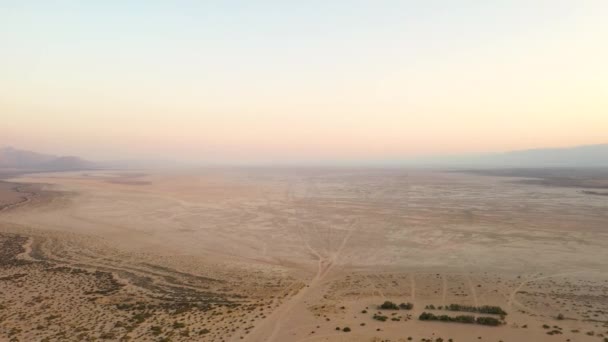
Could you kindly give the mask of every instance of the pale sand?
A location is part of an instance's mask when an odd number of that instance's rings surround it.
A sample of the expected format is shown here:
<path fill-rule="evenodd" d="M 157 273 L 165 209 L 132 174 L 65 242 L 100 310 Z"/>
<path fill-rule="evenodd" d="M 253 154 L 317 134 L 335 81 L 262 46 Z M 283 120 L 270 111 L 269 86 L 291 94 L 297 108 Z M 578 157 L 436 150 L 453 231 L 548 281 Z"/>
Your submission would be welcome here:
<path fill-rule="evenodd" d="M 558 188 L 510 182 L 508 178 L 481 177 L 474 175 L 418 171 L 282 170 L 217 170 L 165 173 L 83 172 L 29 175 L 11 181 L 46 184 L 37 197 L 0 213 L 0 231 L 27 237 L 32 256 L 48 260 L 53 266 L 28 265 L 4 269 L 0 277 L 27 274 L 0 283 L 4 318 L 0 336 L 8 337 L 15 326 L 23 331 L 11 335 L 25 341 L 63 332 L 62 339 L 99 337 L 105 332 L 109 340 L 128 336 L 139 341 L 169 337 L 173 340 L 246 341 L 361 341 L 433 338 L 494 341 L 601 341 L 608 332 L 608 202 L 605 197 L 585 195 L 573 188 Z M 425 306 L 450 304 L 499 305 L 507 311 L 506 324 L 500 327 L 417 321 Z M 386 300 L 415 303 L 412 311 L 381 312 L 400 321 L 379 322 L 371 319 L 377 305 Z M 132 298 L 155 305 L 153 316 L 136 325 L 130 316 L 148 309 L 125 311 L 115 306 Z M 47 269 L 59 266 L 106 272 L 108 276 L 54 272 Z M 214 309 L 177 311 L 166 303 L 189 301 Z M 548 335 L 542 324 L 561 327 L 562 335 Z M 80 288 L 102 289 L 92 301 Z M 44 297 L 45 309 L 22 304 Z M 155 336 L 152 326 L 159 326 L 162 331 Z M 348 325 L 352 332 L 336 331 Z M 51 311 L 61 316 L 48 320 Z M 554 319 L 561 312 L 566 320 Z M 53 290 L 41 289 L 55 283 Z M 186 327 L 171 324 L 183 321 Z"/>

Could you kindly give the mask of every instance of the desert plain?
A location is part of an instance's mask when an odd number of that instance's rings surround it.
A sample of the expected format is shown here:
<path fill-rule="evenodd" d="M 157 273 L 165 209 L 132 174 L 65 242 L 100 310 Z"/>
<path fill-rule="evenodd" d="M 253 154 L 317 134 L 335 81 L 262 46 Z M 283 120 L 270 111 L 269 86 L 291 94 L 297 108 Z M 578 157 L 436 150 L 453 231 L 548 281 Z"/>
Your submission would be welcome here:
<path fill-rule="evenodd" d="M 608 197 L 601 195 L 608 184 L 608 177 L 583 187 L 530 181 L 530 177 L 426 170 L 368 169 L 207 168 L 194 170 L 138 171 L 101 170 L 13 175 L 0 183 L 0 341 L 345 341 L 608 341 Z M 452 316 L 463 314 L 496 318 L 499 326 L 418 320 L 422 312 Z M 506 315 L 446 311 L 451 303 L 465 307 L 499 306 Z M 397 310 L 379 308 L 386 301 L 407 304 Z"/>

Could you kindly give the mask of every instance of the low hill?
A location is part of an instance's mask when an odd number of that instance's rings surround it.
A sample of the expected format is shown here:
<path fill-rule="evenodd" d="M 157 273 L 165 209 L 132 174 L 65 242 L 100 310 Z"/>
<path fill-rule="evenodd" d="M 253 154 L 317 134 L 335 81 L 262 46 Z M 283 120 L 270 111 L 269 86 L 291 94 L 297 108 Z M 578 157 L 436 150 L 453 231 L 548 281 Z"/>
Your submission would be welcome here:
<path fill-rule="evenodd" d="M 513 151 L 501 153 L 492 153 L 480 155 L 466 155 L 432 156 L 406 160 L 401 164 L 407 166 L 418 166 L 458 168 L 587 168 L 608 167 L 608 144 L 599 144 L 560 148 L 545 148 Z"/>
<path fill-rule="evenodd" d="M 11 147 L 0 148 L 0 168 L 5 169 L 25 170 L 34 171 L 61 171 L 78 170 L 96 168 L 96 164 L 74 156 L 59 156 L 43 154 L 30 151 L 16 149 Z"/>

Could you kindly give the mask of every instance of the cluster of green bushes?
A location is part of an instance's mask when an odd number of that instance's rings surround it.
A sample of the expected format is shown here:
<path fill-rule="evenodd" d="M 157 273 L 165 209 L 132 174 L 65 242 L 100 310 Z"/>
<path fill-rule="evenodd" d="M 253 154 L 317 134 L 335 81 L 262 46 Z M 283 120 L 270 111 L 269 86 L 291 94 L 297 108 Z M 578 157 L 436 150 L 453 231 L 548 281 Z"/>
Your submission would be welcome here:
<path fill-rule="evenodd" d="M 386 301 L 378 307 L 381 309 L 388 310 L 397 310 L 399 309 L 398 305 L 390 301 Z"/>
<path fill-rule="evenodd" d="M 406 310 L 410 310 L 413 308 L 413 304 L 408 302 L 409 303 L 402 303 L 398 305 L 397 304 L 390 301 L 386 301 L 378 307 L 380 308 L 378 309 L 391 310 L 400 310 L 398 309 Z"/>
<path fill-rule="evenodd" d="M 437 309 L 441 310 L 444 309 L 450 311 L 471 312 L 487 314 L 494 314 L 503 316 L 508 314 L 501 307 L 497 306 L 490 306 L 486 305 L 482 306 L 473 306 L 456 304 L 452 304 L 444 306 L 440 306 L 436 307 L 432 305 L 426 305 L 424 309 L 433 310 Z"/>
<path fill-rule="evenodd" d="M 423 312 L 419 317 L 419 320 L 428 321 L 436 321 L 453 322 L 466 323 L 471 324 L 475 323 L 475 317 L 471 315 L 461 315 L 453 317 L 446 315 L 436 315 L 432 313 Z"/>
<path fill-rule="evenodd" d="M 440 315 L 436 315 L 432 313 L 423 312 L 419 317 L 419 320 L 426 321 L 434 321 L 453 322 L 469 324 L 476 324 L 493 326 L 497 326 L 503 323 L 501 321 L 493 317 L 475 317 L 471 315 L 460 315 L 456 316 Z"/>
<path fill-rule="evenodd" d="M 451 304 L 444 309 L 451 311 L 472 312 L 488 314 L 507 315 L 507 314 L 501 307 L 497 306 L 490 306 L 486 305 L 482 306 L 472 306 L 455 304 Z"/>
<path fill-rule="evenodd" d="M 500 325 L 503 323 L 501 321 L 493 317 L 487 317 L 481 316 L 476 318 L 476 323 L 481 325 L 496 326 Z"/>

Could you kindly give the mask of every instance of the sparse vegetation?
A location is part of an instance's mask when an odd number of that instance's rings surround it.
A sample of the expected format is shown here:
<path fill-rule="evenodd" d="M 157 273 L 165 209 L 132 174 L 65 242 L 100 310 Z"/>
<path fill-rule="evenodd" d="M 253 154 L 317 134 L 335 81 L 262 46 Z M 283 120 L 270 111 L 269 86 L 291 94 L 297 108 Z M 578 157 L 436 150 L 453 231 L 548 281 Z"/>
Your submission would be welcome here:
<path fill-rule="evenodd" d="M 432 313 L 424 312 L 419 316 L 419 320 L 426 321 L 433 321 L 452 322 L 470 324 L 476 324 L 494 326 L 502 325 L 501 321 L 493 317 L 486 317 L 484 316 L 475 318 L 474 316 L 470 315 L 460 315 L 456 316 L 440 315 L 436 315 Z"/>
<path fill-rule="evenodd" d="M 180 322 L 177 322 L 177 321 L 173 323 L 172 327 L 175 329 L 180 329 L 185 327 L 186 325 L 184 323 Z"/>
<path fill-rule="evenodd" d="M 481 313 L 485 314 L 508 315 L 501 307 L 497 306 L 490 306 L 486 305 L 482 306 L 472 306 L 456 304 L 451 304 L 447 306 L 446 305 L 445 310 L 453 311 L 470 312 Z"/>
<path fill-rule="evenodd" d="M 384 322 L 385 321 L 389 318 L 388 317 L 383 315 L 374 314 L 373 319 L 376 320 Z"/>
<path fill-rule="evenodd" d="M 162 328 L 159 326 L 153 326 L 149 329 L 151 330 L 153 335 L 156 336 L 160 335 L 162 332 Z"/>
<path fill-rule="evenodd" d="M 386 301 L 378 307 L 381 309 L 386 310 L 399 310 L 399 306 L 396 304 L 390 301 Z"/>
<path fill-rule="evenodd" d="M 398 309 L 405 310 L 409 310 L 413 309 L 413 304 L 408 302 L 409 303 L 402 303 L 398 305 L 395 303 L 391 301 L 386 301 L 377 307 L 380 309 L 385 310 L 400 310 Z M 364 310 L 363 309 L 362 313 L 366 313 L 368 311 Z"/>
<path fill-rule="evenodd" d="M 496 326 L 500 325 L 503 323 L 501 321 L 493 317 L 482 316 L 476 318 L 476 323 L 481 325 Z"/>
<path fill-rule="evenodd" d="M 399 304 L 399 308 L 403 310 L 412 310 L 414 306 L 413 304 L 408 302 L 409 303 L 403 303 Z"/>
<path fill-rule="evenodd" d="M 114 333 L 110 332 L 105 332 L 100 335 L 100 339 L 115 339 L 116 337 Z"/>

